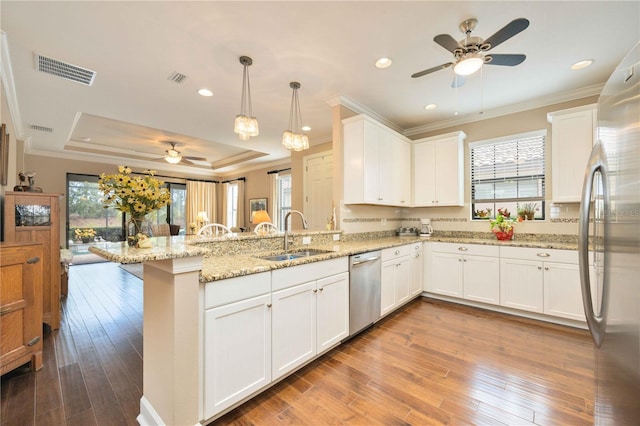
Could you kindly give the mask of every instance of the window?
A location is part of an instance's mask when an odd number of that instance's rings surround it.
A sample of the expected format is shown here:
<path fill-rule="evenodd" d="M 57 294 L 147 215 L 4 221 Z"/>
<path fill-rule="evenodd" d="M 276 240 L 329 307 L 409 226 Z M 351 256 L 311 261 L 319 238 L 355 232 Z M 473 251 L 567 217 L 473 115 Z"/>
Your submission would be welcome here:
<path fill-rule="evenodd" d="M 535 212 L 534 219 L 544 220 L 545 178 L 545 143 L 546 131 L 534 132 L 474 143 L 470 144 L 471 160 L 471 195 L 472 219 L 478 219 L 495 216 L 497 209 L 509 209 L 514 219 L 518 211 L 530 206 Z"/>
<path fill-rule="evenodd" d="M 238 183 L 229 183 L 227 187 L 227 195 L 226 193 L 227 201 L 226 222 L 226 226 L 230 228 L 233 227 L 238 227 L 237 223 L 238 195 Z"/>
<path fill-rule="evenodd" d="M 275 202 L 274 206 L 275 220 L 274 224 L 282 231 L 284 230 L 284 218 L 289 211 L 291 211 L 291 177 L 290 173 L 285 175 L 277 175 L 275 179 Z"/>

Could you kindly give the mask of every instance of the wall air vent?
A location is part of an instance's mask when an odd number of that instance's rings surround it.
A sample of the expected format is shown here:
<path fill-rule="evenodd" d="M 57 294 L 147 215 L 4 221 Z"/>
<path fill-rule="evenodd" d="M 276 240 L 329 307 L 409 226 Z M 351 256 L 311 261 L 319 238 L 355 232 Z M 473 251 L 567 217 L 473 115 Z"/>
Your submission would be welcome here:
<path fill-rule="evenodd" d="M 49 133 L 53 133 L 53 129 L 52 128 L 43 126 L 35 125 L 31 124 L 33 125 L 29 125 L 29 128 L 33 130 Z"/>
<path fill-rule="evenodd" d="M 177 72 L 173 72 L 168 78 L 170 80 L 174 82 L 179 84 L 183 82 L 187 77 L 186 75 Z"/>
<path fill-rule="evenodd" d="M 64 62 L 35 53 L 36 70 L 47 73 L 86 85 L 91 86 L 95 78 L 96 73 L 94 71 Z"/>

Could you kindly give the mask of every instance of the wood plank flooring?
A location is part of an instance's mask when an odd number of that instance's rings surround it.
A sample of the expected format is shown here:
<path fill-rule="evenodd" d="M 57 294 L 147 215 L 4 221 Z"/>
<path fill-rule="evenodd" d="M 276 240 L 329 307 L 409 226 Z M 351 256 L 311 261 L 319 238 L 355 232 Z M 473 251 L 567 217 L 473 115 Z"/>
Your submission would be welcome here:
<path fill-rule="evenodd" d="M 218 420 L 214 424 L 263 425 L 323 425 L 327 424 L 382 425 L 476 424 L 489 425 L 588 425 L 593 423 L 594 377 L 594 357 L 588 332 L 420 298 Z M 44 368 L 35 374 L 23 368 L 2 376 L 0 412 L 1 425 L 135 425 L 142 389 L 142 282 L 113 263 L 71 266 L 68 297 L 64 299 L 61 329 L 48 333 L 44 340 Z"/>

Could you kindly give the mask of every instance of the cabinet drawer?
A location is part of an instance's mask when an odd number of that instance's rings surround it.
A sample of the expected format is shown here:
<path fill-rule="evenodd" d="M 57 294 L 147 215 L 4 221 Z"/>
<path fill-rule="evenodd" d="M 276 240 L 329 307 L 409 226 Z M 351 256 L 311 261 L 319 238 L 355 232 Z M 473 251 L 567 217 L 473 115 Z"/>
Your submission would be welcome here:
<path fill-rule="evenodd" d="M 272 290 L 275 291 L 306 282 L 313 281 L 348 271 L 348 257 L 344 256 L 339 258 L 316 262 L 290 267 L 274 270 L 272 272 Z"/>
<path fill-rule="evenodd" d="M 432 252 L 439 252 L 463 255 L 474 255 L 498 257 L 500 254 L 500 246 L 476 244 L 454 243 L 450 243 L 434 242 L 432 246 Z"/>
<path fill-rule="evenodd" d="M 578 251 L 574 250 L 543 249 L 539 248 L 509 247 L 500 247 L 500 256 L 503 258 L 508 258 L 524 260 L 541 261 L 545 261 L 576 264 L 578 263 Z"/>
<path fill-rule="evenodd" d="M 250 298 L 265 294 L 271 292 L 271 272 L 263 272 L 261 273 L 243 276 L 212 282 L 205 284 L 205 304 L 204 308 L 207 309 Z"/>
<path fill-rule="evenodd" d="M 394 259 L 399 257 L 406 256 L 414 252 L 414 246 L 412 243 L 407 245 L 400 246 L 383 249 L 381 256 L 383 262 Z"/>

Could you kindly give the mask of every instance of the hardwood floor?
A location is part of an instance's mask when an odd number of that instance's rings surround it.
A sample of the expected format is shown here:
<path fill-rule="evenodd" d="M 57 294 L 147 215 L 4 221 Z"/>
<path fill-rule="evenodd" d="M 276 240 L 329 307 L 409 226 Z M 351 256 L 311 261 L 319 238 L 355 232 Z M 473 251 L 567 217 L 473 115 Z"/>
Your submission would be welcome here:
<path fill-rule="evenodd" d="M 398 424 L 577 425 L 593 423 L 594 363 L 592 344 L 586 331 L 571 329 L 426 299 L 418 299 L 353 339 L 337 348 L 215 422 L 220 425 L 325 424 L 391 425 Z M 44 340 L 44 368 L 36 373 L 18 369 L 1 377 L 1 425 L 50 425 L 135 424 L 142 390 L 142 282 L 111 263 L 71 266 L 68 297 L 63 301 L 62 329 L 49 333 Z"/>

